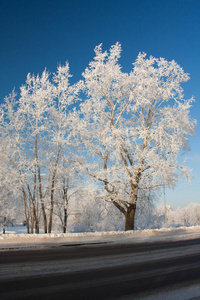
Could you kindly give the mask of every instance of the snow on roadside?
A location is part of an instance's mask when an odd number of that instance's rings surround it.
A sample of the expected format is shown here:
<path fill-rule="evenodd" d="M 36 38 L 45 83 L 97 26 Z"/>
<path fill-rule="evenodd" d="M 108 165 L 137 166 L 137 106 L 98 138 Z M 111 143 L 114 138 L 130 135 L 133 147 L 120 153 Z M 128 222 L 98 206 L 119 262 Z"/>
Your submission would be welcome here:
<path fill-rule="evenodd" d="M 119 243 L 150 242 L 165 240 L 166 241 L 170 241 L 196 238 L 200 237 L 200 226 L 193 226 L 191 227 L 184 227 L 176 228 L 160 229 L 140 230 L 123 232 L 121 231 L 101 232 L 73 233 L 63 233 L 41 234 L 25 234 L 21 233 L 17 234 L 14 233 L 0 234 L 0 249 L 4 249 L 11 246 L 22 246 L 34 244 L 34 246 L 43 244 L 43 245 L 64 243 L 65 244 L 75 244 L 92 243 L 115 242 Z"/>

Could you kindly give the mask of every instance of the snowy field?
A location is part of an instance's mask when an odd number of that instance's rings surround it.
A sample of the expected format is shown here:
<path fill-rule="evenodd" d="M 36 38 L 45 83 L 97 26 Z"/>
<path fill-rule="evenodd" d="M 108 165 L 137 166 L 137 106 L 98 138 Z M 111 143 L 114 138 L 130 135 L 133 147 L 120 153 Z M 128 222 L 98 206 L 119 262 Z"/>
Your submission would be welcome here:
<path fill-rule="evenodd" d="M 20 247 L 24 248 L 31 247 L 35 247 L 43 245 L 45 246 L 64 244 L 76 244 L 99 243 L 107 242 L 118 243 L 136 243 L 143 242 L 166 241 L 171 241 L 191 239 L 200 237 L 200 226 L 185 227 L 164 229 L 139 230 L 133 231 L 126 231 L 128 232 L 121 231 L 81 233 L 66 233 L 36 234 L 26 234 L 26 227 L 21 226 L 19 227 L 12 227 L 6 229 L 6 234 L 0 234 L 0 250 L 7 248 L 11 248 Z"/>

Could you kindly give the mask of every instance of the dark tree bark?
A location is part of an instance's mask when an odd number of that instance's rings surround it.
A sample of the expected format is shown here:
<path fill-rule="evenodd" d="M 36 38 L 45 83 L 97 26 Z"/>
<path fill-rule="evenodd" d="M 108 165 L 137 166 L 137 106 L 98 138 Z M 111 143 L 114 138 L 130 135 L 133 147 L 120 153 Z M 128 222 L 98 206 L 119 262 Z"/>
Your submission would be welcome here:
<path fill-rule="evenodd" d="M 60 148 L 58 143 L 57 145 L 57 151 L 56 160 L 54 168 L 52 177 L 51 182 L 51 205 L 50 209 L 49 224 L 48 231 L 50 234 L 52 230 L 53 218 L 54 203 L 54 199 L 55 183 L 57 170 L 59 159 L 61 148 L 61 146 Z"/>
<path fill-rule="evenodd" d="M 63 233 L 66 233 L 67 223 L 67 208 L 64 208 L 64 222 L 63 229 Z"/>
<path fill-rule="evenodd" d="M 129 206 L 125 215 L 125 231 L 132 230 L 134 230 L 134 225 L 135 215 L 136 209 L 136 205 L 131 205 L 130 208 Z"/>

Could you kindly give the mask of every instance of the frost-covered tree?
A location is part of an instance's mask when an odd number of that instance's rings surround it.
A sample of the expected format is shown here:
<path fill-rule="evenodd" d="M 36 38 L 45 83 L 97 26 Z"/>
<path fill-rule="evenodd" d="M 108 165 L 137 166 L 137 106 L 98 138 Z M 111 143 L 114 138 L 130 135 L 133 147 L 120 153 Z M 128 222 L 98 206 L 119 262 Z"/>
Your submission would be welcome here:
<path fill-rule="evenodd" d="M 186 207 L 182 207 L 182 208 L 179 207 L 175 210 L 170 209 L 167 214 L 169 226 L 176 226 L 174 227 L 185 226 L 200 225 L 200 205 L 196 203 L 189 203 Z M 162 211 L 160 209 L 160 213 L 163 215 Z"/>
<path fill-rule="evenodd" d="M 179 155 L 188 149 L 188 137 L 194 133 L 195 121 L 190 119 L 189 112 L 192 100 L 185 100 L 181 83 L 186 81 L 190 78 L 175 61 L 168 61 L 163 58 L 158 59 L 151 56 L 147 58 L 146 54 L 140 53 L 137 58 L 130 73 L 123 73 L 118 62 L 121 52 L 121 46 L 117 43 L 107 52 L 102 52 L 102 45 L 95 47 L 95 57 L 83 74 L 85 87 L 86 99 L 81 105 L 81 117 L 79 121 L 79 137 L 85 148 L 82 160 L 79 159 L 80 163 L 91 177 L 102 183 L 111 201 L 125 216 L 125 230 L 134 230 L 134 221 L 139 190 L 146 190 L 158 188 L 164 184 L 170 188 L 185 176 L 189 179 L 190 173 L 181 160 Z"/>
<path fill-rule="evenodd" d="M 16 95 L 13 91 L 8 97 L 5 97 L 5 101 L 1 107 L 0 130 L 0 181 L 1 195 L 3 203 L 2 207 L 9 212 L 12 208 L 16 208 L 16 203 L 14 203 L 14 199 L 19 201 L 17 204 L 17 208 L 21 207 L 20 203 L 21 198 L 24 198 L 25 215 L 27 219 L 27 223 L 29 223 L 29 218 L 30 214 L 29 208 L 29 204 L 26 197 L 22 197 L 25 193 L 23 184 L 21 179 L 22 173 L 22 166 L 23 162 L 19 163 L 21 154 L 19 147 L 23 141 L 19 137 L 19 131 L 23 126 L 23 122 L 21 119 L 19 122 L 19 115 L 17 112 L 17 108 L 15 100 Z"/>
<path fill-rule="evenodd" d="M 120 231 L 124 230 L 125 221 L 122 213 L 115 207 L 113 205 L 105 191 L 93 184 L 90 184 L 87 188 L 81 189 L 77 193 L 73 195 L 73 199 L 70 200 L 69 211 L 69 215 L 74 216 L 74 218 L 70 218 L 69 227 L 71 231 L 79 232 L 92 231 Z M 152 203 L 155 198 L 155 194 L 150 191 L 147 192 L 143 190 L 139 195 L 138 199 L 135 222 L 135 228 L 138 230 L 149 229 L 161 227 L 159 223 L 159 218 L 157 217 L 155 207 L 153 203 Z"/>
<path fill-rule="evenodd" d="M 156 214 L 156 208 L 155 203 L 157 199 L 157 193 L 156 193 L 152 190 L 140 190 L 138 195 L 137 204 L 137 208 L 135 218 L 135 227 L 137 230 L 150 229 L 159 228 L 160 224 L 159 219 Z"/>
<path fill-rule="evenodd" d="M 62 155 L 60 159 L 60 163 L 57 172 L 57 176 L 55 182 L 55 201 L 54 216 L 55 224 L 54 228 L 61 229 L 64 234 L 67 230 L 68 218 L 71 213 L 70 207 L 74 205 L 79 206 L 77 199 L 80 198 L 82 202 L 84 198 L 79 195 L 82 190 L 84 182 L 81 177 L 80 171 L 77 164 L 76 165 L 74 161 L 70 161 L 70 158 Z M 71 206 L 71 202 L 73 202 L 72 204 Z"/>
<path fill-rule="evenodd" d="M 56 188 L 59 189 L 61 184 L 64 194 L 67 187 L 67 181 L 71 181 L 71 177 L 73 173 L 75 166 L 73 158 L 73 131 L 74 123 L 76 120 L 76 114 L 75 103 L 78 99 L 80 88 L 82 84 L 81 82 L 70 86 L 69 80 L 71 76 L 69 70 L 69 64 L 67 63 L 63 66 L 58 66 L 56 74 L 55 73 L 53 77 L 54 89 L 54 101 L 50 108 L 50 126 L 49 130 L 50 134 L 49 143 L 50 159 L 49 164 L 50 184 L 50 207 L 49 226 L 48 231 L 51 232 L 52 228 L 53 213 L 54 207 L 54 196 Z M 63 172 L 63 162 L 65 165 L 69 165 L 69 161 L 71 171 L 66 176 L 64 173 L 67 173 L 67 169 Z M 58 184 L 59 180 L 57 180 L 57 188 L 56 185 L 56 176 L 62 181 Z M 66 193 L 63 198 L 66 207 Z M 64 222 L 64 230 L 66 230 L 66 219 Z M 63 176 L 58 177 L 59 172 L 63 174 Z"/>
<path fill-rule="evenodd" d="M 73 107 L 78 95 L 81 82 L 70 87 L 69 80 L 70 76 L 68 62 L 65 66 L 58 66 L 57 73 L 52 76 L 45 70 L 40 77 L 28 74 L 27 79 L 25 84 L 21 86 L 19 98 L 14 93 L 5 98 L 5 102 L 1 108 L 1 140 L 5 140 L 3 148 L 5 148 L 3 160 L 7 159 L 6 165 L 1 168 L 2 177 L 0 178 L 5 182 L 10 182 L 10 188 L 12 191 L 15 187 L 24 200 L 24 207 L 28 233 L 31 226 L 31 233 L 35 227 L 35 233 L 39 233 L 39 227 L 42 219 L 45 233 L 50 233 L 52 229 L 55 191 L 59 186 L 57 176 L 59 168 L 62 168 L 61 155 L 67 160 L 71 152 L 72 144 L 71 134 L 73 127 L 73 121 L 76 111 Z M 69 159 L 72 160 L 72 155 Z"/>
<path fill-rule="evenodd" d="M 71 220 L 71 230 L 77 232 L 114 231 L 123 230 L 124 225 L 124 221 L 121 213 L 117 209 L 113 209 L 112 204 L 107 200 L 107 196 L 104 191 L 101 191 L 96 185 L 91 184 L 86 187 L 78 191 L 78 193 L 74 194 L 74 199 L 71 201 L 70 212 L 73 217 Z"/>

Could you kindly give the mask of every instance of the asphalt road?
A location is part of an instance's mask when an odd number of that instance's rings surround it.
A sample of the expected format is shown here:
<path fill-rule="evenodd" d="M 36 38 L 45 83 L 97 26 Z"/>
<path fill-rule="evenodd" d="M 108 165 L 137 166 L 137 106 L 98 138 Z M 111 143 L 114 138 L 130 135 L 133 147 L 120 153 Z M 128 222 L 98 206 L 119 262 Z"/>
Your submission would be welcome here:
<path fill-rule="evenodd" d="M 133 295 L 142 292 L 183 282 L 189 283 L 192 280 L 200 278 L 200 239 L 195 239 L 183 241 L 173 242 L 130 244 L 125 244 L 99 243 L 87 245 L 82 244 L 76 245 L 61 245 L 44 249 L 28 250 L 2 251 L 0 254 L 0 299 L 67 299 L 117 299 L 123 296 Z"/>

